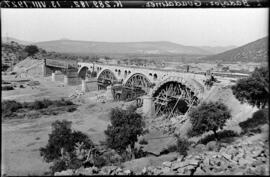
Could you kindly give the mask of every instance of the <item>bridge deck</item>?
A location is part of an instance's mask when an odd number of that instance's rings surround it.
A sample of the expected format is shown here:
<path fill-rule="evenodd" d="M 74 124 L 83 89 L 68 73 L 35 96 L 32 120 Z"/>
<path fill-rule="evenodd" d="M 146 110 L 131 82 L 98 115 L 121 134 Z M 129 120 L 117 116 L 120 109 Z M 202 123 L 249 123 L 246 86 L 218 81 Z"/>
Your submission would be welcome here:
<path fill-rule="evenodd" d="M 128 68 L 137 69 L 156 71 L 166 72 L 173 73 L 181 73 L 190 74 L 203 75 L 206 73 L 202 71 L 193 71 L 187 72 L 183 70 L 173 69 L 156 68 L 150 67 L 142 67 L 134 66 L 124 65 L 108 64 L 96 63 L 95 66 L 101 66 L 105 67 L 107 66 L 118 67 L 126 69 Z M 239 73 L 221 72 L 212 72 L 215 76 L 226 77 L 233 78 L 244 77 L 248 77 L 249 75 L 250 74 Z M 77 64 L 88 64 L 90 63 L 80 62 Z"/>
<path fill-rule="evenodd" d="M 60 68 L 66 69 L 73 68 L 77 68 L 77 62 L 72 61 L 58 60 L 50 59 L 46 59 L 45 61 L 45 65 L 48 66 Z"/>

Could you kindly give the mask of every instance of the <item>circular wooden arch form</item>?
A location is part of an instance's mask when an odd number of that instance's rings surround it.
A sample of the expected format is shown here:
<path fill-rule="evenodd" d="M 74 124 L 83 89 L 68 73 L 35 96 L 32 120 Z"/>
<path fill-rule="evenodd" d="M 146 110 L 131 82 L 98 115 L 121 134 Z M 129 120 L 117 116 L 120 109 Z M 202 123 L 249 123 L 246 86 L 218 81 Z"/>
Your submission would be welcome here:
<path fill-rule="evenodd" d="M 139 73 L 134 73 L 136 74 L 131 75 L 126 81 L 124 84 L 124 87 L 127 88 L 132 89 L 130 90 L 135 90 L 137 89 L 142 90 L 146 93 L 148 93 L 149 89 L 151 85 L 151 83 L 149 79 L 143 74 Z"/>
<path fill-rule="evenodd" d="M 194 87 L 186 82 L 184 83 L 177 81 L 173 80 L 175 81 L 168 81 L 161 84 L 153 91 L 152 96 L 154 98 L 155 114 L 157 116 L 161 116 L 163 115 L 168 117 L 166 118 L 169 118 L 173 116 L 185 115 L 190 109 L 192 107 L 198 104 L 199 102 L 198 96 L 198 92 L 196 92 Z"/>
<path fill-rule="evenodd" d="M 104 70 L 99 73 L 97 80 L 98 84 L 102 84 L 106 86 L 110 85 L 115 82 L 117 81 L 117 79 L 113 72 L 111 70 L 107 69 Z"/>

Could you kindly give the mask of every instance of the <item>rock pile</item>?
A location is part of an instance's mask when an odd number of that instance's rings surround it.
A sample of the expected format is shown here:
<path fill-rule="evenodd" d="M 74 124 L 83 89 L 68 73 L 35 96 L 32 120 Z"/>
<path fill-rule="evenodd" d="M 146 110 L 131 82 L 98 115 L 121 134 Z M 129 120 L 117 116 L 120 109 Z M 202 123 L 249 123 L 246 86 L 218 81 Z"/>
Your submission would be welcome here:
<path fill-rule="evenodd" d="M 211 151 L 207 151 L 207 146 L 200 144 L 194 147 L 193 148 L 186 157 L 180 156 L 175 160 L 163 162 L 161 166 L 155 167 L 146 167 L 140 172 L 134 172 L 130 170 L 121 168 L 117 166 L 106 166 L 99 169 L 95 167 L 85 168 L 81 168 L 75 171 L 69 170 L 64 171 L 55 173 L 55 175 L 116 175 L 129 175 L 133 174 L 138 175 L 269 175 L 269 147 L 268 140 L 262 140 L 251 143 L 249 140 L 245 139 L 240 141 L 237 141 L 231 145 L 228 145 L 224 143 L 220 144 L 219 148 L 216 148 Z"/>
<path fill-rule="evenodd" d="M 68 97 L 72 99 L 73 98 L 80 98 L 81 95 L 83 95 L 85 94 L 81 91 L 77 89 L 76 89 L 73 94 L 72 94 Z"/>
<path fill-rule="evenodd" d="M 159 116 L 161 117 L 158 117 L 154 119 L 150 119 L 148 120 L 149 128 L 149 129 L 153 129 L 162 130 L 164 134 L 170 134 L 174 133 L 174 132 L 176 128 L 176 122 L 179 120 L 175 118 L 174 117 L 170 119 L 168 119 L 164 116 Z"/>

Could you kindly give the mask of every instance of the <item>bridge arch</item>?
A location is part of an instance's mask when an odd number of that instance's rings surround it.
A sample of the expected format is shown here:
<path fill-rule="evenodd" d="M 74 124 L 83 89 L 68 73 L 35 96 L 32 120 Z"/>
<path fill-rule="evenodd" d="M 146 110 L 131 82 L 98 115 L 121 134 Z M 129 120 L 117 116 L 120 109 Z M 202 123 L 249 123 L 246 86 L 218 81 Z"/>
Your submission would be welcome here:
<path fill-rule="evenodd" d="M 169 117 L 172 116 L 181 115 L 185 115 L 190 109 L 192 107 L 196 105 L 200 102 L 203 91 L 203 86 L 202 86 L 197 82 L 193 79 L 189 78 L 185 78 L 180 76 L 172 76 L 168 77 L 164 80 L 158 83 L 149 94 L 154 99 L 154 103 L 155 111 L 156 116 L 165 115 Z"/>
<path fill-rule="evenodd" d="M 145 75 L 141 73 L 135 73 L 131 75 L 130 75 L 125 79 L 123 83 L 124 87 L 132 89 L 140 89 L 144 91 L 146 93 L 148 93 L 150 88 L 152 84 L 149 78 Z"/>
<path fill-rule="evenodd" d="M 98 87 L 101 89 L 106 89 L 108 85 L 110 85 L 115 82 L 117 81 L 117 77 L 115 76 L 114 72 L 109 69 L 104 69 L 100 71 L 97 77 Z"/>
<path fill-rule="evenodd" d="M 78 74 L 78 75 L 81 79 L 85 79 L 86 78 L 86 74 L 89 69 L 87 66 L 83 66 L 83 67 L 79 69 Z"/>

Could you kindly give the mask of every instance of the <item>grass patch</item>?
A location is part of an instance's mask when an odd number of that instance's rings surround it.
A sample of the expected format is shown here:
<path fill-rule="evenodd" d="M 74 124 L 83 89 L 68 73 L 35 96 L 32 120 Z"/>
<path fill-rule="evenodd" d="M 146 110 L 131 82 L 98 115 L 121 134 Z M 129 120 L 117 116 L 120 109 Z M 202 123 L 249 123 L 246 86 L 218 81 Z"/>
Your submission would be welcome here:
<path fill-rule="evenodd" d="M 62 98 L 61 100 L 51 100 L 45 99 L 41 100 L 37 100 L 33 102 L 25 102 L 21 103 L 14 100 L 6 100 L 2 102 L 2 119 L 25 118 L 25 117 L 32 118 L 37 118 L 42 116 L 43 115 L 56 115 L 60 113 L 68 112 L 72 112 L 76 110 L 77 109 L 77 105 L 70 101 Z"/>

